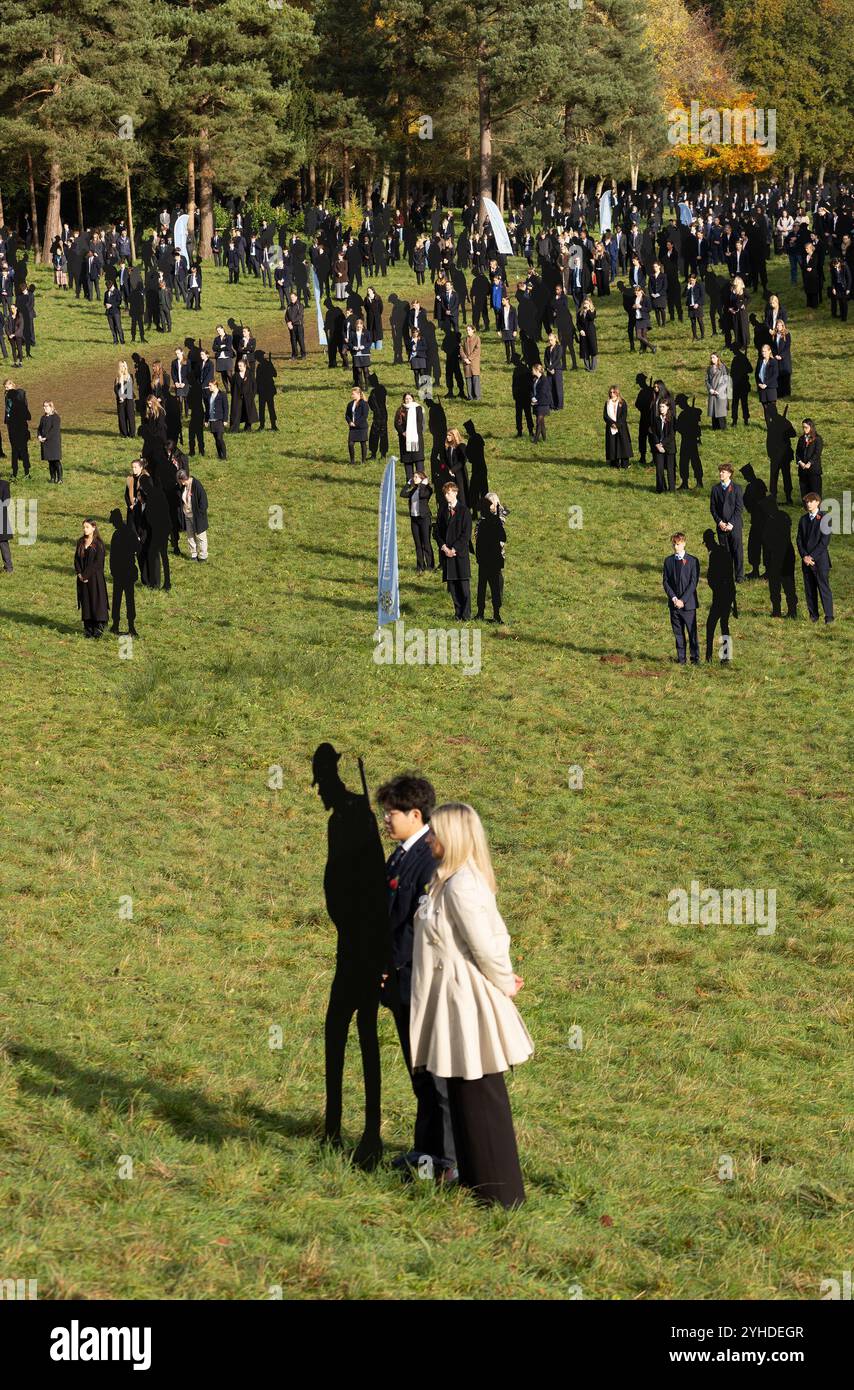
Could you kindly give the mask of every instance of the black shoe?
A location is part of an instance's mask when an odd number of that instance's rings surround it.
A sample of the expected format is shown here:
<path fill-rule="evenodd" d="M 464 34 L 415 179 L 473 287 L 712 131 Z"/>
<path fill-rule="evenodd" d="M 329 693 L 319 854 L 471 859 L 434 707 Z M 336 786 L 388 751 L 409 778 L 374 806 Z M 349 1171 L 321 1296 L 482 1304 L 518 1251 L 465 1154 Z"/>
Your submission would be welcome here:
<path fill-rule="evenodd" d="M 485 615 L 483 611 L 479 611 L 475 613 L 474 618 L 475 621 L 482 621 L 485 619 Z"/>
<path fill-rule="evenodd" d="M 363 1134 L 352 1156 L 353 1165 L 365 1171 L 371 1171 L 376 1168 L 382 1158 L 383 1146 L 381 1138 L 377 1135 L 369 1135 Z"/>

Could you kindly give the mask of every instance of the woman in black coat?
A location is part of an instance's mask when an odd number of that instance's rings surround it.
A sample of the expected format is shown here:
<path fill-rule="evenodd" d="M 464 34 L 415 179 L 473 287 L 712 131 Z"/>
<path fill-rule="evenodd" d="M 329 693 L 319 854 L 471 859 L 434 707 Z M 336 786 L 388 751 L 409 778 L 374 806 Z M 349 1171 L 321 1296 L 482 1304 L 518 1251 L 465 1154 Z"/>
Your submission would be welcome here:
<path fill-rule="evenodd" d="M 49 466 L 49 481 L 53 483 L 63 482 L 61 458 L 61 423 L 52 401 L 44 401 L 44 413 L 39 422 L 37 437 L 40 444 L 42 461 L 47 461 Z"/>
<path fill-rule="evenodd" d="M 84 634 L 87 638 L 100 638 L 109 618 L 108 592 L 104 573 L 105 547 L 93 518 L 87 518 L 83 523 L 83 533 L 76 546 L 74 565 L 76 575 L 77 603 L 83 624 Z"/>
<path fill-rule="evenodd" d="M 823 439 L 816 431 L 814 421 L 808 418 L 803 421 L 803 431 L 797 442 L 796 457 L 800 490 L 802 499 L 808 492 L 814 492 L 821 496 L 822 492 L 822 459 Z"/>
<path fill-rule="evenodd" d="M 412 393 L 408 391 L 404 394 L 402 404 L 395 413 L 394 422 L 399 442 L 400 457 L 405 469 L 406 480 L 411 480 L 414 471 L 422 469 L 424 461 L 424 426 L 423 407 L 415 399 Z"/>
<path fill-rule="evenodd" d="M 503 517 L 505 513 L 497 493 L 487 492 L 481 502 L 481 514 L 476 526 L 475 551 L 478 568 L 478 579 L 476 619 L 483 620 L 487 586 L 488 584 L 493 610 L 493 622 L 501 623 L 501 606 L 503 595 L 504 550 L 506 539 Z"/>
<path fill-rule="evenodd" d="M 806 298 L 807 307 L 814 308 L 819 307 L 819 298 L 821 286 L 821 275 L 818 262 L 811 242 L 805 249 L 802 271 L 803 284 Z"/>
<path fill-rule="evenodd" d="M 439 500 L 443 495 L 443 488 L 448 481 L 453 482 L 457 487 L 460 502 L 470 507 L 470 491 L 467 467 L 468 462 L 466 448 L 459 430 L 450 428 L 446 435 L 443 456 L 433 470 L 433 485 Z"/>
<path fill-rule="evenodd" d="M 605 426 L 605 460 L 610 466 L 618 468 L 627 468 L 633 453 L 627 419 L 627 405 L 617 384 L 609 388 L 608 398 L 603 409 L 603 418 Z"/>
<path fill-rule="evenodd" d="M 598 341 L 596 323 L 596 310 L 592 300 L 588 297 L 583 300 L 577 316 L 577 323 L 580 351 L 585 370 L 592 371 L 596 368 L 598 357 Z"/>
<path fill-rule="evenodd" d="M 235 351 L 231 334 L 227 333 L 223 325 L 218 325 L 212 347 L 216 368 L 220 373 L 224 389 L 230 392 L 234 373 Z"/>
<path fill-rule="evenodd" d="M 424 473 L 416 472 L 401 490 L 400 494 L 407 502 L 416 554 L 416 567 L 418 574 L 436 568 L 430 537 L 431 531 L 432 516 L 429 499 L 434 491 Z"/>
<path fill-rule="evenodd" d="M 730 290 L 727 311 L 729 322 L 729 333 L 724 332 L 728 347 L 730 334 L 736 348 L 740 348 L 746 351 L 750 342 L 749 317 L 748 313 L 749 297 L 746 292 L 744 284 L 740 277 L 734 277 Z"/>
<path fill-rule="evenodd" d="M 674 492 L 676 488 L 676 442 L 672 406 L 668 400 L 661 400 L 650 425 L 649 438 L 652 456 L 656 469 L 656 493 Z"/>
<path fill-rule="evenodd" d="M 532 406 L 535 416 L 535 427 L 533 439 L 535 444 L 541 441 L 546 443 L 546 419 L 551 410 L 551 386 L 541 363 L 536 363 L 532 369 Z"/>
<path fill-rule="evenodd" d="M 369 286 L 366 292 L 364 303 L 365 317 L 365 324 L 372 346 L 381 346 L 383 337 L 383 325 L 382 321 L 383 307 L 383 300 L 377 295 L 372 286 Z"/>
<path fill-rule="evenodd" d="M 162 402 L 153 394 L 148 397 L 145 416 L 140 431 L 143 442 L 141 453 L 148 466 L 148 471 L 153 479 L 156 479 L 161 468 L 165 467 L 167 434 L 166 413 Z"/>
<path fill-rule="evenodd" d="M 246 361 L 242 358 L 238 361 L 232 383 L 231 395 L 230 432 L 236 432 L 242 422 L 245 431 L 251 430 L 251 426 L 258 423 L 258 417 L 254 393 L 254 384 Z"/>
<path fill-rule="evenodd" d="M 656 260 L 652 266 L 652 270 L 647 287 L 647 291 L 650 299 L 651 306 L 654 311 L 657 325 L 663 327 L 666 321 L 667 295 L 667 278 L 660 262 Z"/>
<path fill-rule="evenodd" d="M 365 393 L 359 386 L 354 386 L 351 393 L 351 399 L 345 409 L 345 420 L 348 426 L 348 446 L 349 462 L 355 465 L 355 446 L 359 443 L 361 455 L 361 462 L 365 464 L 369 422 L 369 409 Z"/>
<path fill-rule="evenodd" d="M 548 335 L 548 341 L 544 351 L 543 362 L 546 374 L 550 385 L 552 410 L 561 411 L 564 407 L 563 368 L 563 352 L 556 333 L 552 330 Z"/>

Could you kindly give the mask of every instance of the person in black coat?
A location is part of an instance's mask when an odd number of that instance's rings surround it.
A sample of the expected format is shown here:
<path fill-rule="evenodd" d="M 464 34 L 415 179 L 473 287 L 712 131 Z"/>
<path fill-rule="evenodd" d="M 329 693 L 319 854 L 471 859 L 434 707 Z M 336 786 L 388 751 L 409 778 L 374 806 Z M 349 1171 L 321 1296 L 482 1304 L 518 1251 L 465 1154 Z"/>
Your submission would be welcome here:
<path fill-rule="evenodd" d="M 49 480 L 53 483 L 61 483 L 63 479 L 62 467 L 61 430 L 60 417 L 56 412 L 52 401 L 44 401 L 44 413 L 39 422 L 37 437 L 41 447 L 41 458 L 49 464 Z"/>
<path fill-rule="evenodd" d="M 691 664 L 699 663 L 699 645 L 697 633 L 697 587 L 700 576 L 700 566 L 698 558 L 686 553 L 686 538 L 684 533 L 678 532 L 671 537 L 674 553 L 666 557 L 663 567 L 663 587 L 668 599 L 671 625 L 676 644 L 678 664 L 686 664 L 686 635 L 688 640 Z"/>
<path fill-rule="evenodd" d="M 416 471 L 401 490 L 400 495 L 407 501 L 416 556 L 416 567 L 418 574 L 436 568 L 431 542 L 432 515 L 429 502 L 433 489 L 424 473 Z"/>
<path fill-rule="evenodd" d="M 13 564 L 10 545 L 14 532 L 14 524 L 12 511 L 10 486 L 8 480 L 0 475 L 0 558 L 2 558 L 5 573 L 13 573 Z"/>
<path fill-rule="evenodd" d="M 347 338 L 347 346 L 351 356 L 354 386 L 366 390 L 368 386 L 368 380 L 371 363 L 371 338 L 363 318 L 358 318 L 349 327 Z"/>
<path fill-rule="evenodd" d="M 480 501 L 480 516 L 476 526 L 475 551 L 478 568 L 478 581 L 476 619 L 483 621 L 487 587 L 488 585 L 493 609 L 493 622 L 502 624 L 501 609 L 503 594 L 504 551 L 506 540 L 504 517 L 505 513 L 497 493 L 489 491 Z"/>
<path fill-rule="evenodd" d="M 122 297 L 120 287 L 114 282 L 105 289 L 103 302 L 108 324 L 112 335 L 113 344 L 124 344 L 125 340 L 122 324 Z"/>
<path fill-rule="evenodd" d="M 519 334 L 518 325 L 518 316 L 516 308 L 511 305 L 507 295 L 503 293 L 501 307 L 496 316 L 502 341 L 504 345 L 506 360 L 510 365 L 513 355 L 513 345 L 518 339 Z"/>
<path fill-rule="evenodd" d="M 802 499 L 808 492 L 822 493 L 822 461 L 823 439 L 816 431 L 814 420 L 805 418 L 802 425 L 802 434 L 798 439 L 796 450 L 796 458 L 800 490 Z"/>
<path fill-rule="evenodd" d="M 846 322 L 848 315 L 848 305 L 852 289 L 852 270 L 841 257 L 835 257 L 831 264 L 830 296 L 831 310 L 832 317 L 839 317 L 842 322 Z"/>
<path fill-rule="evenodd" d="M 650 351 L 655 352 L 656 348 L 649 340 L 650 316 L 650 300 L 642 288 L 638 287 L 634 293 L 631 309 L 631 316 L 633 320 L 633 328 L 635 337 L 639 340 L 641 347 L 641 352 Z"/>
<path fill-rule="evenodd" d="M 691 325 L 692 337 L 703 339 L 705 335 L 704 320 L 704 311 L 706 299 L 705 289 L 695 272 L 689 276 L 684 295 Z"/>
<path fill-rule="evenodd" d="M 366 461 L 366 452 L 369 424 L 369 410 L 366 395 L 360 386 L 354 386 L 351 393 L 351 399 L 345 409 L 345 418 L 348 428 L 348 448 L 349 462 L 355 465 L 355 446 L 359 444 L 362 464 Z"/>
<path fill-rule="evenodd" d="M 429 818 L 436 802 L 433 786 L 425 779 L 404 773 L 379 787 L 376 800 L 382 809 L 386 832 L 398 845 L 386 864 L 391 952 L 390 968 L 382 977 L 380 998 L 394 1018 L 417 1104 L 413 1148 L 391 1164 L 398 1169 L 418 1169 L 423 1156 L 429 1156 L 433 1173 L 453 1169 L 456 1158 L 446 1082 L 423 1068 L 412 1071 L 409 1026 L 414 929 L 414 916 L 426 884 L 432 876 L 436 864 L 430 847 Z"/>
<path fill-rule="evenodd" d="M 4 418 L 9 438 L 13 479 L 17 477 L 19 462 L 22 463 L 25 477 L 30 477 L 29 441 L 30 437 L 29 423 L 31 418 L 25 391 L 21 388 L 16 387 L 12 380 L 7 380 L 5 384 L 4 405 Z"/>
<path fill-rule="evenodd" d="M 104 570 L 106 551 L 93 518 L 86 518 L 83 523 L 81 536 L 76 545 L 74 563 L 76 577 L 77 605 L 81 615 L 85 638 L 100 638 L 109 618 L 109 602 Z"/>
<path fill-rule="evenodd" d="M 798 553 L 801 557 L 805 597 L 810 620 L 815 623 L 819 620 L 818 601 L 820 597 L 826 625 L 834 621 L 833 600 L 829 582 L 829 573 L 831 566 L 829 547 L 831 528 L 826 516 L 821 510 L 821 498 L 817 493 L 811 492 L 804 495 L 803 502 L 806 510 L 799 520 L 796 541 Z"/>
<path fill-rule="evenodd" d="M 258 424 L 258 416 L 255 403 L 254 384 L 246 362 L 239 360 L 232 383 L 230 419 L 229 426 L 231 432 L 237 432 L 242 422 L 244 431 L 250 431 L 253 424 Z"/>
<path fill-rule="evenodd" d="M 208 558 L 208 497 L 203 484 L 184 467 L 177 471 L 177 482 L 180 528 L 186 533 L 191 560 L 206 562 Z"/>
<path fill-rule="evenodd" d="M 564 410 L 563 361 L 563 353 L 556 333 L 553 329 L 549 334 L 547 344 L 544 353 L 544 368 L 550 386 L 552 409 L 556 411 Z"/>
<path fill-rule="evenodd" d="M 757 362 L 755 376 L 760 402 L 763 407 L 767 424 L 772 415 L 777 415 L 777 404 L 779 369 L 778 364 L 773 355 L 772 348 L 766 342 L 762 349 L 762 354 Z"/>
<path fill-rule="evenodd" d="M 725 544 L 732 558 L 735 581 L 739 583 L 744 580 L 743 533 L 743 490 L 733 482 L 733 465 L 723 462 L 719 467 L 720 480 L 712 489 L 710 499 L 710 509 L 721 543 Z"/>
<path fill-rule="evenodd" d="M 267 412 L 269 414 L 271 431 L 277 432 L 277 417 L 275 399 L 277 393 L 276 380 L 278 374 L 270 354 L 258 350 L 256 354 L 256 363 L 255 378 L 256 382 L 260 431 L 265 429 Z"/>
<path fill-rule="evenodd" d="M 596 322 L 596 309 L 592 299 L 586 297 L 582 302 L 577 315 L 577 325 L 580 353 L 585 370 L 593 372 L 596 368 L 598 359 L 598 338 Z"/>
<path fill-rule="evenodd" d="M 217 455 L 221 459 L 226 459 L 227 452 L 224 434 L 227 417 L 227 398 L 214 379 L 211 383 L 206 412 L 206 423 L 214 437 Z"/>
<path fill-rule="evenodd" d="M 551 385 L 542 365 L 539 361 L 532 367 L 532 409 L 535 415 L 534 443 L 546 442 L 546 423 L 547 417 L 551 410 Z"/>
<path fill-rule="evenodd" d="M 453 600 L 456 620 L 467 621 L 471 618 L 470 574 L 470 550 L 472 526 L 471 515 L 459 497 L 459 490 L 455 481 L 448 481 L 443 488 L 443 501 L 439 508 L 436 526 L 436 536 L 440 551 L 443 580 L 446 584 Z"/>
<path fill-rule="evenodd" d="M 289 333 L 292 359 L 300 358 L 304 359 L 306 355 L 304 332 L 304 309 L 296 290 L 291 290 L 285 313 L 285 317 Z"/>
<path fill-rule="evenodd" d="M 605 461 L 612 467 L 627 468 L 633 455 L 627 419 L 627 405 L 617 385 L 612 385 L 609 389 L 608 397 L 603 409 Z"/>
<path fill-rule="evenodd" d="M 136 530 L 123 519 L 120 509 L 116 508 L 110 513 L 110 521 L 114 529 L 110 545 L 110 573 L 113 585 L 111 632 L 118 634 L 120 630 L 121 603 L 124 596 L 130 636 L 138 637 L 135 625 L 136 614 L 135 595 L 135 586 L 138 578 L 137 559 L 140 549 L 140 541 Z"/>
<path fill-rule="evenodd" d="M 404 467 L 407 480 L 411 479 L 415 471 L 421 471 L 424 463 L 424 414 L 422 405 L 415 398 L 412 392 L 404 392 L 402 403 L 395 414 L 394 423 L 399 443 L 399 455 Z"/>
<path fill-rule="evenodd" d="M 651 423 L 649 440 L 653 459 L 656 469 L 656 493 L 673 492 L 676 488 L 676 443 L 673 411 L 669 401 L 661 401 Z"/>
<path fill-rule="evenodd" d="M 651 307 L 655 314 L 657 327 L 664 327 L 666 322 L 667 296 L 667 278 L 660 262 L 656 260 L 652 265 L 652 269 L 647 286 Z"/>
<path fill-rule="evenodd" d="M 712 601 L 707 618 L 705 660 L 711 663 L 715 632 L 719 622 L 724 641 L 720 662 L 730 661 L 729 646 L 729 619 L 736 602 L 736 592 L 731 559 L 725 547 L 718 544 L 714 529 L 708 528 L 702 536 L 708 552 L 706 579 L 712 592 Z"/>

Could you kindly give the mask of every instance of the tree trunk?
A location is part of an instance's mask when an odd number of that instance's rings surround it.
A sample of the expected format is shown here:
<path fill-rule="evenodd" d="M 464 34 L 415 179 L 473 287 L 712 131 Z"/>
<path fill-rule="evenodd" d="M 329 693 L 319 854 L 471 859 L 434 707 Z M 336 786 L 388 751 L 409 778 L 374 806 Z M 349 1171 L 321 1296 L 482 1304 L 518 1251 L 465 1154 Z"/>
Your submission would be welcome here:
<path fill-rule="evenodd" d="M 5 215 L 3 202 L 2 195 L 2 191 L 0 191 L 0 229 L 5 228 Z"/>
<path fill-rule="evenodd" d="M 313 161 L 308 164 L 308 180 L 309 196 L 311 204 L 316 206 L 317 200 L 317 190 L 316 167 Z"/>
<path fill-rule="evenodd" d="M 188 193 L 187 202 L 188 226 L 195 240 L 196 194 L 196 173 L 194 157 L 189 157 L 187 167 L 187 189 Z"/>
<path fill-rule="evenodd" d="M 819 168 L 817 178 L 817 182 L 819 186 L 823 186 L 825 180 L 826 164 L 822 163 Z"/>
<path fill-rule="evenodd" d="M 499 172 L 497 176 L 496 202 L 500 213 L 503 215 L 504 211 L 505 177 L 504 172 Z"/>
<path fill-rule="evenodd" d="M 485 39 L 481 39 L 478 45 L 478 60 L 477 75 L 479 131 L 479 190 L 481 199 L 492 197 L 492 137 L 491 94 L 486 64 L 487 51 Z M 482 229 L 486 219 L 486 208 L 481 200 L 479 211 L 479 225 Z"/>
<path fill-rule="evenodd" d="M 131 254 L 131 262 L 135 263 L 136 257 L 131 188 L 129 169 L 127 159 L 124 164 L 126 199 L 126 212 Z"/>
<path fill-rule="evenodd" d="M 62 182 L 61 167 L 56 159 L 50 161 L 48 197 L 45 220 L 41 260 L 44 265 L 49 261 L 50 248 L 56 236 L 61 233 L 61 212 L 60 207 Z"/>
<path fill-rule="evenodd" d="M 30 198 L 30 212 L 32 232 L 32 252 L 34 260 L 38 260 L 40 256 L 40 250 L 38 224 L 38 218 L 33 171 L 33 165 L 31 153 L 27 149 L 27 162 L 28 182 Z"/>
<path fill-rule="evenodd" d="M 574 195 L 572 190 L 574 167 L 571 150 L 572 140 L 572 122 L 573 106 L 567 103 L 564 109 L 564 147 L 563 170 L 563 187 L 564 205 L 568 210 Z"/>
<path fill-rule="evenodd" d="M 200 219 L 198 249 L 197 253 L 201 259 L 208 259 L 211 254 L 211 241 L 214 229 L 213 188 L 213 170 L 210 157 L 210 149 L 207 129 L 201 129 L 199 137 L 199 215 Z"/>
<path fill-rule="evenodd" d="M 387 203 L 390 188 L 391 178 L 390 163 L 386 160 L 383 164 L 380 192 L 381 200 Z"/>
<path fill-rule="evenodd" d="M 474 182 L 472 162 L 472 154 L 470 137 L 467 134 L 465 144 L 465 153 L 467 180 L 468 199 L 470 203 L 474 195 Z"/>
<path fill-rule="evenodd" d="M 342 201 L 342 207 L 345 209 L 349 201 L 350 191 L 350 159 L 349 150 L 345 148 L 343 152 L 342 169 L 343 182 Z"/>
<path fill-rule="evenodd" d="M 77 212 L 78 224 L 81 234 L 84 230 L 84 223 L 81 184 L 79 173 L 76 177 Z"/>

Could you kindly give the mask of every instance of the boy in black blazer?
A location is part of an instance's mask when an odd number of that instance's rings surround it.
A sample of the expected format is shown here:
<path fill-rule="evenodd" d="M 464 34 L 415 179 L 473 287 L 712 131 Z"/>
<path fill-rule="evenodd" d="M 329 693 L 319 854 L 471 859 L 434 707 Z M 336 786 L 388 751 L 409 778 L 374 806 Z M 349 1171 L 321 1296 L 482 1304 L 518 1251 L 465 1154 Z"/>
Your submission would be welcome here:
<path fill-rule="evenodd" d="M 744 578 L 743 537 L 743 490 L 733 482 L 733 465 L 724 463 L 719 466 L 720 481 L 712 489 L 710 500 L 710 509 L 721 543 L 726 545 L 731 554 L 736 582 L 742 582 Z"/>
<path fill-rule="evenodd" d="M 699 558 L 686 554 L 686 538 L 684 533 L 678 532 L 672 535 L 673 554 L 665 558 L 663 569 L 663 586 L 669 602 L 671 625 L 676 644 L 678 664 L 686 664 L 686 633 L 688 640 L 691 664 L 699 664 L 699 647 L 697 631 L 697 589 L 700 573 Z"/>
<path fill-rule="evenodd" d="M 427 779 L 404 773 L 384 784 L 377 790 L 377 801 L 382 811 L 387 836 L 398 843 L 386 864 L 391 944 L 391 968 L 381 983 L 381 1000 L 392 1012 L 417 1103 L 413 1149 L 393 1162 L 398 1169 L 424 1171 L 422 1161 L 429 1156 L 426 1172 L 452 1178 L 456 1159 L 445 1080 L 423 1069 L 412 1071 L 409 1032 L 409 1022 L 415 911 L 436 866 L 430 845 L 429 818 L 435 804 L 435 791 Z"/>
<path fill-rule="evenodd" d="M 829 583 L 829 574 L 831 563 L 829 552 L 830 526 L 825 520 L 826 514 L 820 510 L 821 499 L 817 493 L 811 491 L 803 497 L 806 513 L 799 519 L 796 544 L 801 557 L 806 602 L 811 622 L 818 622 L 818 600 L 820 596 L 826 624 L 834 622 L 833 598 Z"/>

